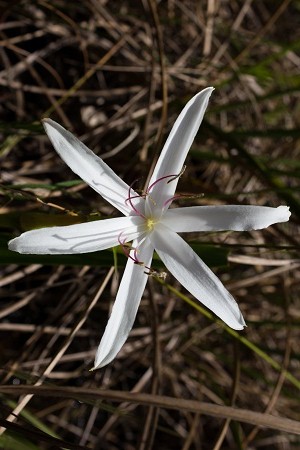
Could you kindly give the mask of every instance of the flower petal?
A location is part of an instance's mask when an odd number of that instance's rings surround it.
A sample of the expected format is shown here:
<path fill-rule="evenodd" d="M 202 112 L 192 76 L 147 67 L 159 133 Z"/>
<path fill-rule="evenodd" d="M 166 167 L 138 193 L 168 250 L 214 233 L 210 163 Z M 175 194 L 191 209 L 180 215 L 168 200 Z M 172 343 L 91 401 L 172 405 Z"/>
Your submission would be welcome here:
<path fill-rule="evenodd" d="M 72 254 L 92 252 L 109 248 L 119 244 L 119 237 L 122 233 L 122 241 L 126 242 L 134 239 L 141 234 L 143 227 L 143 220 L 139 217 L 122 217 L 64 226 L 44 228 L 27 231 L 16 238 L 11 240 L 8 244 L 9 249 L 24 254 Z"/>
<path fill-rule="evenodd" d="M 105 331 L 98 348 L 95 359 L 94 369 L 102 367 L 106 365 L 113 360 L 125 342 L 130 332 L 134 322 L 140 302 L 148 278 L 145 267 L 140 265 L 135 264 L 133 260 L 129 259 L 126 266 L 112 310 L 111 315 L 107 324 Z M 138 254 L 139 260 L 143 262 L 145 266 L 150 267 L 153 253 L 153 248 L 148 239 L 140 245 Z M 139 244 L 137 241 L 133 241 L 133 247 Z"/>
<path fill-rule="evenodd" d="M 181 171 L 188 152 L 190 148 L 201 123 L 208 104 L 209 98 L 214 88 L 210 87 L 203 90 L 192 98 L 186 105 L 175 122 L 161 153 L 149 182 L 149 186 L 162 177 L 179 174 Z M 149 208 L 153 208 L 153 200 L 161 205 L 168 199 L 173 196 L 177 186 L 178 178 L 168 183 L 169 178 L 155 184 L 151 189 L 151 197 L 148 201 Z"/>
<path fill-rule="evenodd" d="M 60 156 L 75 174 L 79 175 L 83 180 L 106 200 L 126 215 L 133 211 L 125 202 L 129 195 L 129 186 L 120 178 L 116 175 L 112 169 L 71 133 L 54 121 L 50 119 L 44 119 L 43 123 L 45 130 L 55 149 Z M 131 196 L 138 194 L 131 190 Z"/>
<path fill-rule="evenodd" d="M 243 329 L 245 323 L 236 301 L 226 289 L 221 282 L 192 249 L 181 237 L 163 225 L 157 225 L 150 238 L 153 245 L 160 258 L 168 269 L 188 291 L 232 328 L 238 330 Z"/>
<path fill-rule="evenodd" d="M 266 228 L 275 223 L 285 222 L 289 220 L 290 214 L 288 206 L 280 206 L 276 208 L 260 206 L 236 205 L 224 205 L 222 206 L 199 206 L 178 208 L 168 209 L 162 219 L 162 223 L 176 232 L 216 231 L 221 231 L 228 230 L 239 231 L 256 230 Z"/>

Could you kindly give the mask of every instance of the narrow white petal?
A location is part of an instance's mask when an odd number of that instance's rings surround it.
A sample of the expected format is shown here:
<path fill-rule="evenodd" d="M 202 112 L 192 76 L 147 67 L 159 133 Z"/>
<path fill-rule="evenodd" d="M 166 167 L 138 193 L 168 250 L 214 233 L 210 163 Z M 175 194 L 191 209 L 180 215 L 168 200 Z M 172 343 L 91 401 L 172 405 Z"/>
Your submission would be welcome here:
<path fill-rule="evenodd" d="M 232 328 L 238 330 L 243 329 L 245 323 L 236 301 L 226 289 L 221 282 L 192 249 L 181 237 L 163 225 L 157 225 L 150 238 L 153 245 L 159 256 L 168 269 L 188 291 Z"/>
<path fill-rule="evenodd" d="M 141 234 L 141 229 L 143 231 L 142 218 L 129 216 L 90 222 L 65 226 L 53 227 L 37 229 L 26 232 L 16 238 L 11 240 L 8 245 L 9 249 L 24 254 L 75 254 L 92 252 L 110 248 L 119 244 L 119 238 L 126 242 L 134 239 Z"/>
<path fill-rule="evenodd" d="M 130 206 L 124 202 L 128 198 L 129 186 L 123 180 L 116 175 L 112 169 L 71 133 L 54 121 L 50 119 L 44 119 L 43 123 L 45 130 L 55 149 L 60 156 L 75 174 L 79 175 L 83 180 L 106 200 L 126 215 L 130 214 L 131 210 Z M 132 190 L 131 195 L 137 195 Z"/>
<path fill-rule="evenodd" d="M 208 104 L 209 97 L 214 89 L 210 87 L 203 90 L 192 98 L 186 105 L 177 119 L 170 133 L 161 153 L 150 180 L 149 186 L 157 180 L 162 177 L 179 174 L 181 171 L 188 152 L 192 144 L 201 123 Z M 176 189 L 178 178 L 168 184 L 169 178 L 154 185 L 151 190 L 152 201 L 149 202 L 149 207 L 152 208 L 153 200 L 158 203 L 163 204 L 168 198 L 172 197 Z"/>
<path fill-rule="evenodd" d="M 257 230 L 265 228 L 273 224 L 288 221 L 290 216 L 289 208 L 286 206 L 280 206 L 276 208 L 271 207 L 240 205 L 225 205 L 221 206 L 199 206 L 178 208 L 168 209 L 162 219 L 162 223 L 177 232 L 215 231 L 222 231 L 229 230 L 238 231 Z"/>
<path fill-rule="evenodd" d="M 130 258 L 126 266 L 112 311 L 103 336 L 99 345 L 95 358 L 94 369 L 102 367 L 106 365 L 113 360 L 125 342 L 132 328 L 148 277 L 146 268 L 141 265 L 137 265 Z M 151 265 L 153 252 L 153 248 L 148 239 L 141 244 L 138 254 L 138 259 L 148 267 Z M 137 241 L 133 241 L 133 247 L 137 245 Z"/>

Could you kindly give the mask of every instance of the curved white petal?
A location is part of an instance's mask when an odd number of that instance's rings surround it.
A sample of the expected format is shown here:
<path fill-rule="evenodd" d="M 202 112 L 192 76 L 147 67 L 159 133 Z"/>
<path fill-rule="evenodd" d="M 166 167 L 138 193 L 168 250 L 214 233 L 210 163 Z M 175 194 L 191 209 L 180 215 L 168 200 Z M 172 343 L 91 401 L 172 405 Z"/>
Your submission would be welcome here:
<path fill-rule="evenodd" d="M 141 234 L 144 228 L 143 221 L 140 217 L 135 217 L 129 216 L 102 220 L 65 226 L 42 228 L 25 232 L 18 237 L 11 240 L 8 244 L 9 249 L 24 254 L 72 254 L 93 252 L 113 247 L 119 244 L 119 239 L 125 242 L 132 240 Z"/>
<path fill-rule="evenodd" d="M 125 201 L 129 195 L 129 186 L 120 178 L 116 175 L 112 169 L 71 133 L 54 121 L 50 119 L 44 119 L 43 123 L 45 130 L 55 149 L 60 156 L 75 174 L 79 175 L 83 180 L 106 200 L 126 215 L 133 211 Z M 131 190 L 131 195 L 138 195 L 133 191 Z"/>
<path fill-rule="evenodd" d="M 223 231 L 228 230 L 239 231 L 256 230 L 265 228 L 275 223 L 285 222 L 289 220 L 290 214 L 288 206 L 280 206 L 276 208 L 271 207 L 243 205 L 223 205 L 221 206 L 200 206 L 177 208 L 169 209 L 164 215 L 161 222 L 176 232 L 214 231 Z"/>
<path fill-rule="evenodd" d="M 214 88 L 208 87 L 193 97 L 186 105 L 175 122 L 161 153 L 153 172 L 149 183 L 149 187 L 157 180 L 162 177 L 179 174 L 181 171 L 188 152 L 192 144 L 201 123 L 208 104 L 208 100 Z M 161 205 L 169 198 L 172 197 L 176 189 L 178 178 L 168 183 L 170 178 L 159 182 L 152 187 L 150 192 L 152 199 L 148 200 L 148 204 L 151 209 L 153 208 L 153 200 Z"/>
<path fill-rule="evenodd" d="M 180 236 L 161 224 L 155 228 L 150 237 L 152 243 L 156 251 L 163 262 L 168 269 L 188 291 L 232 328 L 239 330 L 244 328 L 245 324 L 243 317 L 236 302 L 220 281 L 191 248 Z"/>
<path fill-rule="evenodd" d="M 113 360 L 125 342 L 132 328 L 148 277 L 145 273 L 147 270 L 144 266 L 135 264 L 130 258 L 126 266 L 112 311 L 103 336 L 99 345 L 95 358 L 94 369 L 102 367 L 106 365 Z M 150 267 L 153 253 L 153 248 L 148 239 L 139 247 L 138 257 L 139 261 L 143 262 L 145 266 Z M 133 247 L 138 245 L 137 241 L 133 241 Z"/>

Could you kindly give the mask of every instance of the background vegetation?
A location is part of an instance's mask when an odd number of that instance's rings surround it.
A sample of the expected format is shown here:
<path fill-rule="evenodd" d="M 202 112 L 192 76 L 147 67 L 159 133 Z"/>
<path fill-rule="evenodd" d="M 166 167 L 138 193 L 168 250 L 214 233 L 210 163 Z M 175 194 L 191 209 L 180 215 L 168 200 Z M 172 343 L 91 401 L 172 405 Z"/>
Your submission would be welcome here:
<path fill-rule="evenodd" d="M 0 213 L 1 311 L 1 394 L 0 448 L 21 450 L 66 448 L 71 449 L 243 449 L 298 449 L 300 445 L 300 395 L 299 222 L 300 210 L 299 187 L 299 120 L 300 62 L 299 1 L 211 0 L 119 1 L 14 0 L 0 2 L 0 58 L 1 208 Z M 292 213 L 291 221 L 258 232 L 194 234 L 188 237 L 238 301 L 248 324 L 246 331 L 234 333 L 200 307 L 169 274 L 166 283 L 150 278 L 131 336 L 113 363 L 97 372 L 89 371 L 114 298 L 126 259 L 110 251 L 73 257 L 26 257 L 7 251 L 7 241 L 27 229 L 54 224 L 65 224 L 112 216 L 116 212 L 70 171 L 55 152 L 43 130 L 39 119 L 50 116 L 72 131 L 129 183 L 140 177 L 142 186 L 178 113 L 189 98 L 206 86 L 215 86 L 205 119 L 187 159 L 187 169 L 179 182 L 179 192 L 203 195 L 180 204 L 221 204 L 290 205 Z"/>

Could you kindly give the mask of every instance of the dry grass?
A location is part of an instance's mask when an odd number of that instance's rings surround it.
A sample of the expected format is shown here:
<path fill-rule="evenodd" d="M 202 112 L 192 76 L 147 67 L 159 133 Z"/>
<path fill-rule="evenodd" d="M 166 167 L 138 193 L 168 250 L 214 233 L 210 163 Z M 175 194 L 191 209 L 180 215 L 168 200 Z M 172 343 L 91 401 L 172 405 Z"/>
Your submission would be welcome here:
<path fill-rule="evenodd" d="M 297 449 L 300 445 L 300 403 L 299 222 L 299 87 L 299 1 L 245 1 L 145 0 L 141 2 L 93 0 L 73 3 L 63 0 L 15 1 L 0 1 L 1 115 L 0 258 L 1 264 L 1 392 L 2 409 L 0 447 L 10 449 L 80 448 L 137 450 Z M 114 362 L 101 371 L 89 372 L 115 296 L 124 263 L 122 259 L 116 276 L 110 252 L 77 260 L 28 258 L 27 262 L 5 250 L 7 239 L 35 226 L 85 221 L 92 213 L 106 218 L 115 212 L 89 188 L 77 180 L 56 154 L 40 126 L 40 118 L 50 116 L 72 131 L 129 183 L 140 177 L 142 186 L 180 109 L 191 96 L 208 85 L 216 87 L 203 124 L 188 157 L 186 170 L 179 183 L 180 192 L 205 195 L 191 200 L 180 200 L 186 204 L 248 203 L 266 205 L 290 204 L 293 213 L 291 222 L 258 232 L 193 235 L 190 240 L 214 246 L 199 248 L 238 302 L 249 326 L 244 332 L 234 333 L 197 306 L 170 275 L 165 283 L 150 278 L 131 336 Z M 225 268 L 221 256 L 229 260 Z"/>

